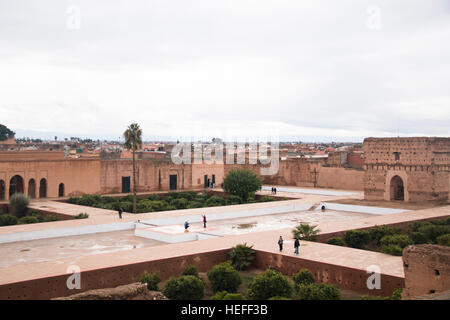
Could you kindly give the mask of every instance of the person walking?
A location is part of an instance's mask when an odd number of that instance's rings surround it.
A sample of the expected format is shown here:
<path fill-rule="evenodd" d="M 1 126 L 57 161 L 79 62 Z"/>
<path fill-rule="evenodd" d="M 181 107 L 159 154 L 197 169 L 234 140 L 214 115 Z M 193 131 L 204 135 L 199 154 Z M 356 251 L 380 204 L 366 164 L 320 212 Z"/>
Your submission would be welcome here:
<path fill-rule="evenodd" d="M 122 219 L 122 212 L 123 212 L 121 207 L 119 207 L 118 212 L 119 218 Z"/>
<path fill-rule="evenodd" d="M 206 215 L 202 215 L 203 219 L 203 224 L 205 229 L 206 228 L 206 224 L 207 220 L 206 219 Z"/>
<path fill-rule="evenodd" d="M 300 243 L 298 239 L 299 238 L 296 238 L 294 244 L 294 246 L 295 250 L 294 252 L 297 256 L 299 253 L 299 249 Z"/>
<path fill-rule="evenodd" d="M 188 232 L 189 224 L 188 220 L 187 222 L 186 220 L 184 224 L 185 232 Z"/>
<path fill-rule="evenodd" d="M 274 194 L 276 194 L 277 190 L 275 186 L 274 190 Z"/>
<path fill-rule="evenodd" d="M 279 247 L 279 251 L 282 252 L 283 248 L 283 241 L 284 241 L 282 237 L 283 236 L 280 236 L 278 242 Z"/>

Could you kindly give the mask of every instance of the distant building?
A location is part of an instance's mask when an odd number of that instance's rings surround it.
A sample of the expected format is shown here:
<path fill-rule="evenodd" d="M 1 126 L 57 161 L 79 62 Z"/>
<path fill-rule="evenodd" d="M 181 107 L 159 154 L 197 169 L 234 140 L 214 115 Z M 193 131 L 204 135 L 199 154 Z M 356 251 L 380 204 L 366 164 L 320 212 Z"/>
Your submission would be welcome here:
<path fill-rule="evenodd" d="M 419 137 L 405 138 L 366 138 L 363 145 L 365 174 L 364 179 L 364 197 L 368 200 L 397 200 L 409 202 L 436 201 L 446 202 L 449 198 L 450 178 L 449 174 L 450 168 L 450 138 L 428 137 Z"/>

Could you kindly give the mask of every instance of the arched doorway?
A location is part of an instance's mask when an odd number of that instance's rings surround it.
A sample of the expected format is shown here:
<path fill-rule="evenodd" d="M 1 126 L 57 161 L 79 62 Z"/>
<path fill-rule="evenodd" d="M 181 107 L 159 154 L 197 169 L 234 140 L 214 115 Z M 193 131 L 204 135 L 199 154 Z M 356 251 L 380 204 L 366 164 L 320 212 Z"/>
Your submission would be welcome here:
<path fill-rule="evenodd" d="M 47 183 L 45 178 L 42 178 L 40 181 L 39 194 L 39 198 L 46 198 L 47 196 Z"/>
<path fill-rule="evenodd" d="M 64 184 L 62 183 L 59 184 L 58 195 L 60 197 L 64 197 Z"/>
<path fill-rule="evenodd" d="M 391 179 L 390 188 L 390 200 L 399 200 L 403 201 L 404 199 L 404 185 L 403 181 L 400 177 L 396 175 Z"/>
<path fill-rule="evenodd" d="M 28 188 L 28 196 L 32 199 L 34 199 L 36 196 L 36 183 L 34 179 L 30 179 L 29 181 Z"/>
<path fill-rule="evenodd" d="M 16 175 L 12 177 L 10 181 L 9 194 L 10 198 L 13 194 L 18 193 L 24 193 L 24 183 L 23 179 L 20 175 Z"/>
<path fill-rule="evenodd" d="M 4 200 L 5 198 L 5 182 L 2 180 L 0 180 L 0 200 Z"/>

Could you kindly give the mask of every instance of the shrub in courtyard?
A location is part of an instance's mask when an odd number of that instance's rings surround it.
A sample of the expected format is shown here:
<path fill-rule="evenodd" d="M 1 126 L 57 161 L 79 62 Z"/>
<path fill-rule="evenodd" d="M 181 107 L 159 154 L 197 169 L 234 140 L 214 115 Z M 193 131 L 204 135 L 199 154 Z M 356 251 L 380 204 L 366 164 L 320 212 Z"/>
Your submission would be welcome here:
<path fill-rule="evenodd" d="M 133 209 L 133 203 L 129 201 L 121 201 L 119 205 L 120 205 L 120 206 L 124 212 L 129 212 L 131 213 Z"/>
<path fill-rule="evenodd" d="M 446 246 L 450 246 L 450 234 L 444 234 L 446 235 L 442 235 L 438 237 L 437 238 L 437 244 L 439 245 Z"/>
<path fill-rule="evenodd" d="M 383 247 L 385 246 L 392 245 L 396 245 L 402 248 L 402 249 L 409 245 L 410 245 L 414 244 L 410 237 L 406 235 L 399 234 L 397 235 L 392 235 L 383 237 L 380 242 Z"/>
<path fill-rule="evenodd" d="M 197 267 L 194 265 L 189 265 L 182 271 L 182 275 L 190 275 L 194 276 L 199 277 L 199 275 Z"/>
<path fill-rule="evenodd" d="M 229 293 L 226 291 L 221 291 L 219 292 L 218 292 L 209 299 L 212 300 L 246 300 L 246 297 L 240 293 Z"/>
<path fill-rule="evenodd" d="M 37 217 L 33 216 L 23 216 L 23 217 L 19 219 L 17 223 L 20 224 L 28 224 L 39 223 L 39 221 Z"/>
<path fill-rule="evenodd" d="M 293 289 L 287 277 L 280 273 L 274 270 L 268 269 L 264 273 L 260 275 L 255 277 L 249 284 L 248 289 L 248 295 L 251 299 L 262 300 L 266 300 L 272 297 L 281 297 L 290 298 L 292 295 Z"/>
<path fill-rule="evenodd" d="M 11 206 L 13 206 L 14 210 L 14 214 L 17 218 L 21 218 L 22 217 L 26 214 L 30 199 L 25 195 L 21 193 L 16 193 L 11 196 L 11 197 L 9 202 Z"/>
<path fill-rule="evenodd" d="M 179 193 L 179 197 L 183 198 L 189 201 L 190 201 L 194 200 L 197 194 L 195 191 L 184 191 Z"/>
<path fill-rule="evenodd" d="M 306 285 L 310 284 L 315 283 L 315 279 L 312 273 L 307 269 L 301 269 L 300 271 L 292 276 L 292 278 L 296 285 Z"/>
<path fill-rule="evenodd" d="M 272 197 L 266 196 L 263 197 L 259 200 L 262 202 L 268 202 L 276 200 Z"/>
<path fill-rule="evenodd" d="M 246 169 L 232 169 L 224 178 L 223 183 L 223 187 L 224 191 L 232 195 L 238 196 L 244 201 L 242 202 L 247 202 L 250 196 L 255 192 L 260 189 L 261 185 L 261 180 L 256 173 Z"/>
<path fill-rule="evenodd" d="M 188 204 L 188 200 L 183 198 L 177 198 L 170 201 L 170 205 L 175 207 L 177 209 L 186 209 L 186 208 Z"/>
<path fill-rule="evenodd" d="M 362 249 L 366 245 L 370 242 L 370 235 L 368 231 L 362 230 L 349 230 L 345 232 L 345 234 L 344 238 L 346 243 L 349 247 Z"/>
<path fill-rule="evenodd" d="M 412 232 L 408 235 L 410 235 L 410 237 L 414 243 L 415 244 L 425 244 L 428 242 L 428 238 L 427 237 L 424 233 L 420 232 Z"/>
<path fill-rule="evenodd" d="M 345 246 L 345 244 L 343 240 L 339 237 L 334 237 L 329 239 L 325 242 L 328 244 L 332 245 Z"/>
<path fill-rule="evenodd" d="M 241 204 L 242 203 L 242 199 L 238 196 L 234 195 L 229 195 L 226 200 L 227 200 L 227 203 L 231 205 Z"/>
<path fill-rule="evenodd" d="M 315 284 L 301 285 L 297 285 L 296 288 L 295 299 L 302 300 L 340 300 L 340 293 L 338 289 L 335 285 L 324 283 L 313 283 Z"/>
<path fill-rule="evenodd" d="M 242 282 L 239 272 L 235 269 L 233 267 L 229 262 L 224 262 L 213 267 L 208 271 L 207 276 L 210 282 L 213 292 L 225 291 L 230 292 L 236 292 L 238 287 Z"/>
<path fill-rule="evenodd" d="M 379 245 L 381 240 L 383 237 L 392 235 L 401 234 L 401 229 L 397 228 L 395 228 L 383 225 L 384 226 L 379 226 L 369 229 L 370 236 L 371 240 L 375 242 L 378 246 Z"/>
<path fill-rule="evenodd" d="M 315 225 L 303 224 L 301 224 L 292 230 L 293 237 L 296 238 L 303 240 L 310 241 L 316 241 L 317 236 L 320 231 Z"/>
<path fill-rule="evenodd" d="M 403 248 L 398 245 L 392 244 L 387 245 L 382 247 L 382 252 L 388 254 L 396 256 L 402 256 Z"/>
<path fill-rule="evenodd" d="M 9 214 L 0 214 L 0 226 L 3 226 L 16 225 L 18 221 L 17 217 L 13 215 Z"/>
<path fill-rule="evenodd" d="M 195 208 L 199 208 L 203 207 L 203 203 L 198 201 L 189 201 L 186 208 L 188 209 Z"/>
<path fill-rule="evenodd" d="M 197 277 L 190 275 L 187 276 L 173 277 L 168 280 L 164 286 L 163 290 L 163 294 L 168 298 L 172 300 L 199 300 L 203 299 L 204 295 L 204 284 L 202 280 Z"/>
<path fill-rule="evenodd" d="M 253 246 L 249 246 L 245 243 L 243 244 L 239 244 L 231 249 L 231 250 L 229 254 L 230 255 L 231 263 L 234 268 L 238 270 L 244 270 L 248 268 L 252 263 L 255 258 L 255 252 L 253 248 Z"/>
<path fill-rule="evenodd" d="M 449 234 L 450 232 L 450 226 L 446 225 L 442 225 L 430 224 L 419 227 L 417 231 L 424 234 L 430 243 L 436 243 L 438 237 L 445 234 Z"/>
<path fill-rule="evenodd" d="M 85 219 L 89 217 L 90 216 L 86 213 L 81 213 L 79 214 L 75 216 L 74 215 L 74 219 Z"/>
<path fill-rule="evenodd" d="M 141 275 L 140 280 L 140 282 L 147 285 L 147 289 L 153 291 L 158 291 L 158 284 L 161 280 L 158 273 L 154 273 L 156 272 L 150 274 L 146 272 L 145 272 Z"/>
<path fill-rule="evenodd" d="M 215 206 L 221 206 L 226 205 L 226 200 L 222 197 L 217 196 L 213 196 L 206 200 L 206 204 L 208 207 Z"/>

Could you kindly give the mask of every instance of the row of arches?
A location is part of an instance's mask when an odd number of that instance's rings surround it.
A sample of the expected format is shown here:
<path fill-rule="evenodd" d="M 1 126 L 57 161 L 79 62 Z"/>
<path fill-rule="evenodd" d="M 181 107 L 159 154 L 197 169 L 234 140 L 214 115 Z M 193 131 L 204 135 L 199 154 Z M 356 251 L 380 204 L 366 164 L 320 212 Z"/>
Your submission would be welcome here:
<path fill-rule="evenodd" d="M 33 199 L 37 197 L 42 198 L 47 198 L 47 179 L 44 178 L 40 179 L 39 184 L 38 194 L 37 195 L 36 183 L 35 179 L 31 178 L 28 182 L 28 196 Z M 25 189 L 24 188 L 24 179 L 20 175 L 16 175 L 11 178 L 9 186 L 9 197 L 16 193 L 24 193 Z M 0 200 L 4 200 L 6 193 L 6 188 L 4 180 L 0 180 Z M 63 197 L 65 193 L 65 188 L 64 183 L 60 183 L 58 187 L 58 196 Z"/>

